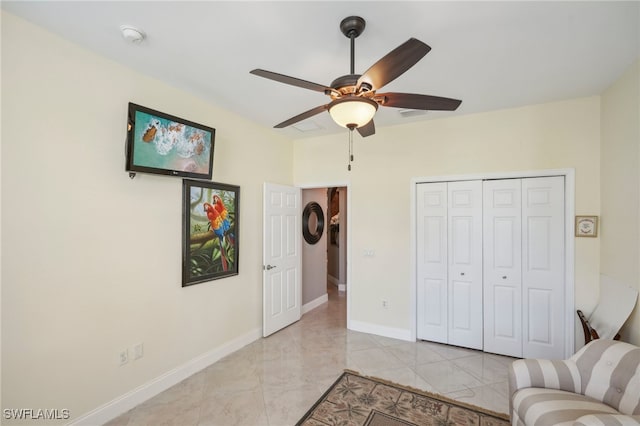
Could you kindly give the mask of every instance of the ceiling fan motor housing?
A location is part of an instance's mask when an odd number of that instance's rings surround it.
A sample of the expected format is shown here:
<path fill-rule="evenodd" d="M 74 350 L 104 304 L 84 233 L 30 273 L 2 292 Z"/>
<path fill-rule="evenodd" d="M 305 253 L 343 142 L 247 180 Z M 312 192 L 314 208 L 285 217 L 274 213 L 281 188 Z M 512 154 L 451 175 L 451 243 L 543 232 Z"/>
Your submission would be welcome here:
<path fill-rule="evenodd" d="M 344 75 L 337 78 L 331 83 L 331 88 L 335 90 L 329 93 L 333 99 L 337 98 L 337 92 L 342 96 L 352 94 L 359 94 L 363 92 L 367 92 L 371 90 L 371 86 L 367 83 L 363 83 L 360 87 L 357 87 L 357 82 L 361 75 L 359 74 L 347 74 L 349 75 Z"/>

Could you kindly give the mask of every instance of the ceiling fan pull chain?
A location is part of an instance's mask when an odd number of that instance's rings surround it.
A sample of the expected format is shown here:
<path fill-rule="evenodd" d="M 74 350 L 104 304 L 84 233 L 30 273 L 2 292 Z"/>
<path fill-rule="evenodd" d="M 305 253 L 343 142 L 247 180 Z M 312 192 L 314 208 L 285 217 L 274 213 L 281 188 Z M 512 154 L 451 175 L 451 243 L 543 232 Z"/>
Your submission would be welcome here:
<path fill-rule="evenodd" d="M 353 160 L 353 129 L 349 129 L 349 140 L 348 145 L 349 151 L 348 170 L 349 171 L 351 171 L 351 163 Z"/>
<path fill-rule="evenodd" d="M 353 147 L 353 131 L 351 131 L 350 136 L 350 161 L 354 162 Z"/>

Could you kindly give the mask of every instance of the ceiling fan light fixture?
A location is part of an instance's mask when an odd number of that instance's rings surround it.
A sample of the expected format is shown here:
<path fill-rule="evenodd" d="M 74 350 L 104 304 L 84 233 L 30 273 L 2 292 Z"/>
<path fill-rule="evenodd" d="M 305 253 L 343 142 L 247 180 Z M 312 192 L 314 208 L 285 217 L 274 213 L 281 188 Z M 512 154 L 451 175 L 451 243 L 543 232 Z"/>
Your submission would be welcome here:
<path fill-rule="evenodd" d="M 347 96 L 335 100 L 330 103 L 328 109 L 333 120 L 340 126 L 351 129 L 357 128 L 365 125 L 371 121 L 375 114 L 378 107 L 376 102 L 367 98 L 352 96 Z"/>

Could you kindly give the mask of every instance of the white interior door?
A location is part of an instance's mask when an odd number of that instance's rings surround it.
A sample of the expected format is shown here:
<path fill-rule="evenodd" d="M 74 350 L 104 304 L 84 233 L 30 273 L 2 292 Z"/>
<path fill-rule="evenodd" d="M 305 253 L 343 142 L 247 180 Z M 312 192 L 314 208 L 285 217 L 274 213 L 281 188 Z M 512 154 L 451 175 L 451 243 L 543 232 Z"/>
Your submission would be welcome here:
<path fill-rule="evenodd" d="M 421 184 L 417 185 L 417 202 L 416 206 L 417 224 L 417 339 L 446 343 L 448 330 L 447 319 L 447 273 L 448 269 L 447 256 L 447 182 Z"/>
<path fill-rule="evenodd" d="M 264 203 L 263 250 L 263 333 L 265 337 L 287 326 L 300 319 L 302 302 L 301 279 L 302 264 L 301 259 L 301 192 L 299 188 L 265 183 L 263 198 Z"/>
<path fill-rule="evenodd" d="M 482 180 L 448 182 L 448 259 L 449 263 L 448 284 L 448 343 L 469 348 L 483 349 L 483 304 L 482 249 Z"/>
<path fill-rule="evenodd" d="M 518 357 L 522 357 L 522 318 L 521 221 L 522 212 L 521 205 L 521 179 L 505 179 L 503 180 L 488 180 L 483 182 L 484 213 L 483 218 L 483 246 L 484 304 L 484 351 Z"/>
<path fill-rule="evenodd" d="M 529 178 L 522 180 L 522 206 L 523 212 L 522 221 L 523 231 L 522 235 L 523 301 L 523 357 L 532 358 L 561 359 L 565 357 L 564 343 L 566 329 L 564 319 L 565 293 L 564 204 L 564 176 Z"/>

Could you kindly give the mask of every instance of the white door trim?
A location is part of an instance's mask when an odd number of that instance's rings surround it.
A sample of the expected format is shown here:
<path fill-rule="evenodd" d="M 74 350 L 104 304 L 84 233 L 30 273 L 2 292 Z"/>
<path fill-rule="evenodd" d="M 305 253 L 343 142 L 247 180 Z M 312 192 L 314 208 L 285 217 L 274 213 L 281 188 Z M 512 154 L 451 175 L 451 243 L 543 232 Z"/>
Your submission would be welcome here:
<path fill-rule="evenodd" d="M 423 177 L 412 178 L 410 184 L 410 301 L 410 320 L 411 340 L 415 342 L 417 331 L 417 308 L 415 303 L 417 295 L 416 281 L 417 277 L 417 265 L 416 252 L 417 248 L 416 231 L 416 185 L 422 183 L 467 180 L 476 180 L 559 176 L 565 176 L 565 314 L 566 331 L 565 336 L 565 358 L 570 357 L 575 351 L 575 241 L 573 233 L 574 229 L 575 203 L 575 169 L 545 169 L 541 170 L 514 172 L 498 172 L 463 175 L 454 175 Z"/>
<path fill-rule="evenodd" d="M 351 296 L 352 292 L 351 281 L 351 263 L 352 245 L 351 238 L 352 232 L 350 231 L 351 227 L 351 190 L 349 181 L 331 181 L 327 182 L 298 184 L 295 186 L 301 189 L 315 189 L 320 188 L 343 187 L 347 187 L 347 196 L 346 200 L 347 208 L 347 218 L 346 216 L 347 231 L 346 276 L 346 297 L 347 301 L 346 324 L 347 329 L 352 329 L 351 322 Z M 414 325 L 414 333 L 415 331 L 415 323 Z"/>

